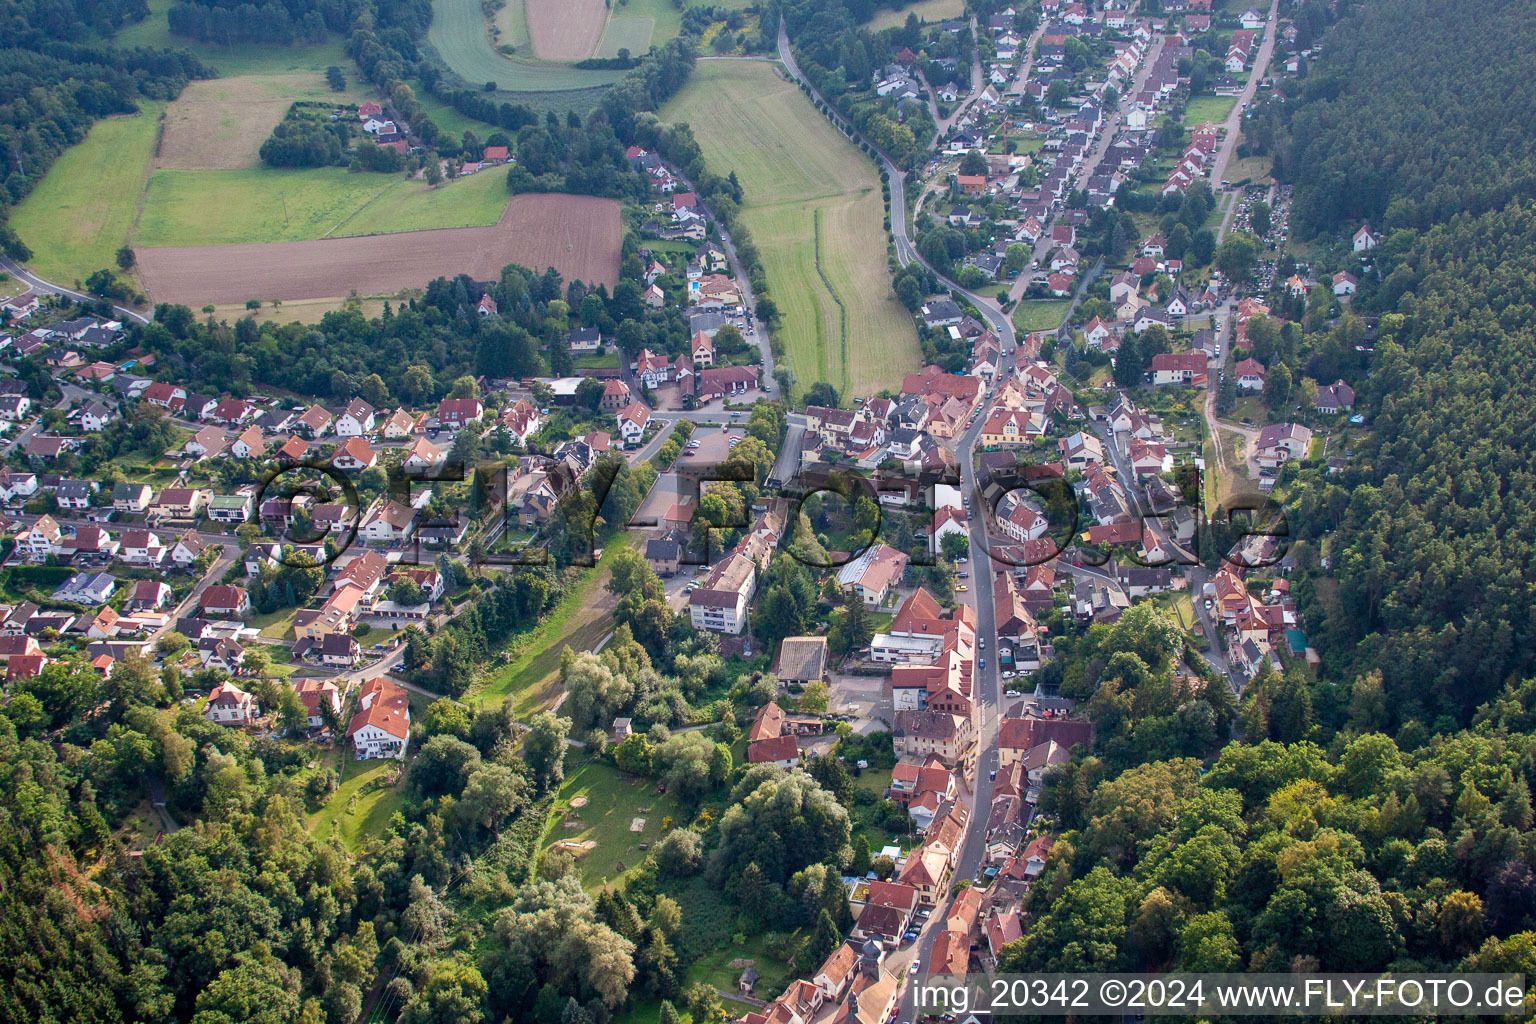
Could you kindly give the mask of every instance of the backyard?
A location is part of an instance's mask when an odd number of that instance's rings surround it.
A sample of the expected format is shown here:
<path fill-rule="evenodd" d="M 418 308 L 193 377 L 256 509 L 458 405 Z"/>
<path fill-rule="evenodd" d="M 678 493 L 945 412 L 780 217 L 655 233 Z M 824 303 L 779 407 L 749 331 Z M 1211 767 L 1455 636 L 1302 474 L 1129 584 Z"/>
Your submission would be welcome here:
<path fill-rule="evenodd" d="M 1055 330 L 1064 321 L 1071 308 L 1073 302 L 1069 299 L 1053 299 L 1049 300 L 1022 300 L 1014 311 L 1013 320 L 1016 329 L 1020 331 L 1044 331 Z"/>
<path fill-rule="evenodd" d="M 655 779 L 627 775 L 602 760 L 589 761 L 569 774 L 552 809 L 549 823 L 541 842 L 542 849 L 560 846 L 573 853 L 584 887 L 593 889 L 618 881 L 645 858 L 645 848 L 660 839 L 675 822 L 679 807 L 673 797 L 659 793 Z"/>

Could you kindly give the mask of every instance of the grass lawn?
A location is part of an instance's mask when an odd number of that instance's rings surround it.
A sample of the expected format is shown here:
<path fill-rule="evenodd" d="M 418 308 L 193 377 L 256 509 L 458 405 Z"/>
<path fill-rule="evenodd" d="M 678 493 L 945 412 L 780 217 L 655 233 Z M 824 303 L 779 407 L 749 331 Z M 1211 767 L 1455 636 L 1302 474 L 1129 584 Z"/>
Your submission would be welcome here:
<path fill-rule="evenodd" d="M 726 991 L 737 991 L 738 982 L 744 966 L 731 966 L 734 962 L 749 960 L 760 975 L 753 992 L 758 999 L 772 998 L 780 994 L 792 979 L 786 963 L 769 953 L 768 946 L 781 937 L 779 933 L 763 933 L 748 937 L 744 944 L 729 943 L 705 955 L 689 967 L 685 975 L 685 984 L 690 985 L 700 981 Z"/>
<path fill-rule="evenodd" d="M 378 196 L 334 233 L 338 236 L 374 234 L 386 229 L 391 232 L 427 229 L 492 225 L 497 222 L 509 201 L 505 169 L 491 168 L 430 190 L 422 182 L 398 180 L 396 185 Z"/>
<path fill-rule="evenodd" d="M 297 608 L 280 608 L 272 612 L 263 614 L 253 614 L 248 621 L 248 625 L 259 630 L 261 636 L 273 639 L 285 639 L 289 637 Z"/>
<path fill-rule="evenodd" d="M 919 0 L 919 2 L 893 10 L 880 10 L 868 23 L 869 31 L 876 32 L 886 28 L 904 25 L 909 14 L 916 14 L 920 21 L 934 22 L 961 17 L 964 12 L 964 0 Z"/>
<path fill-rule="evenodd" d="M 505 177 L 491 171 L 429 189 L 424 183 L 394 175 L 353 173 L 344 168 L 208 170 L 160 170 L 151 175 L 133 241 L 136 246 L 181 246 L 307 240 L 330 236 L 376 234 L 384 224 L 393 232 L 435 227 L 477 226 L 495 223 L 506 204 Z M 210 208 L 221 211 L 218 217 L 208 217 Z"/>
<path fill-rule="evenodd" d="M 1232 160 L 1227 166 L 1227 179 L 1236 182 L 1248 180 L 1257 183 L 1266 182 L 1270 178 L 1273 166 L 1273 158 L 1266 156 L 1252 156 L 1245 158 Z"/>
<path fill-rule="evenodd" d="M 567 644 L 575 650 L 590 650 L 611 628 L 612 596 L 605 591 L 612 554 L 632 542 L 627 534 L 608 543 L 599 562 L 553 611 L 544 617 L 537 626 L 523 637 L 511 662 L 492 673 L 479 690 L 470 692 L 469 697 L 478 697 L 483 701 L 496 701 L 515 694 L 514 706 L 518 716 L 525 717 L 553 702 L 558 693 L 558 674 L 561 651 Z"/>
<path fill-rule="evenodd" d="M 1185 108 L 1184 121 L 1187 126 L 1197 126 L 1206 122 L 1219 124 L 1225 121 L 1236 103 L 1236 97 L 1227 97 L 1212 95 L 1199 95 L 1189 100 Z"/>
<path fill-rule="evenodd" d="M 29 267 L 43 278 L 67 285 L 98 269 L 115 266 L 113 255 L 129 238 L 136 208 L 155 143 L 157 127 L 164 103 L 143 103 L 141 115 L 97 121 L 83 142 L 65 151 L 29 196 L 11 213 L 10 224 L 34 253 Z"/>
<path fill-rule="evenodd" d="M 591 761 L 566 778 L 551 813 L 550 822 L 541 841 L 541 850 L 560 842 L 592 842 L 596 845 L 584 853 L 574 850 L 584 887 L 592 889 L 617 881 L 643 861 L 646 852 L 640 847 L 657 842 L 665 833 L 662 819 L 679 815 L 675 798 L 657 793 L 655 780 L 627 775 L 603 761 Z M 638 819 L 644 819 L 639 832 L 631 829 Z M 571 801 L 585 799 L 585 806 L 573 807 Z"/>
<path fill-rule="evenodd" d="M 344 52 L 344 37 L 332 33 L 323 44 L 286 46 L 246 43 L 231 47 L 201 43 L 188 37 L 170 35 L 166 14 L 174 0 L 149 0 L 150 15 L 143 21 L 125 26 L 112 39 L 120 47 L 145 46 L 187 50 L 200 60 L 216 68 L 221 76 L 264 74 L 298 70 L 322 70 L 332 65 L 342 67 L 351 83 L 359 77 L 356 66 Z"/>
<path fill-rule="evenodd" d="M 778 77 L 773 66 L 763 62 L 717 61 L 698 65 L 685 88 L 663 109 L 663 119 L 690 124 L 713 171 L 720 174 L 736 173 L 746 194 L 743 215 L 761 256 L 782 321 L 778 336 L 788 361 L 802 387 L 819 380 L 831 383 L 843 393 L 867 394 L 897 385 L 902 375 L 921 365 L 912 319 L 893 297 L 886 257 L 886 236 L 879 178 L 872 164 L 843 138 L 792 84 Z"/>
<path fill-rule="evenodd" d="M 359 761 L 343 749 L 336 753 L 340 760 L 341 782 L 325 807 L 310 818 L 310 829 L 317 839 L 323 841 L 334 835 L 338 835 L 349 850 L 356 852 L 368 838 L 381 833 L 393 813 L 403 805 L 404 795 L 398 788 L 383 785 L 383 781 L 399 770 L 401 762 L 387 758 Z"/>
<path fill-rule="evenodd" d="M 1053 330 L 1060 326 L 1070 310 L 1071 306 L 1071 299 L 1052 299 L 1048 300 L 1021 300 L 1013 314 L 1013 321 L 1016 329 L 1022 331 L 1038 331 Z"/>

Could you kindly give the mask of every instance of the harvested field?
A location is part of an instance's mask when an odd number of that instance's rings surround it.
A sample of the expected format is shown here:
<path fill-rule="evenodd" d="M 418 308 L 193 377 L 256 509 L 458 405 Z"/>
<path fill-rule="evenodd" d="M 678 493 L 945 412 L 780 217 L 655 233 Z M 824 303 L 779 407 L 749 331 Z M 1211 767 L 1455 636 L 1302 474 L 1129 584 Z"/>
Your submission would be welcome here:
<path fill-rule="evenodd" d="M 153 299 L 192 305 L 238 303 L 251 299 L 309 299 L 348 295 L 385 295 L 422 285 L 434 277 L 465 273 L 478 280 L 496 280 L 503 265 L 514 262 L 538 269 L 553 265 L 565 279 L 614 285 L 618 277 L 621 225 L 619 204 L 612 200 L 581 196 L 539 195 L 514 196 L 494 226 L 416 231 L 382 235 L 245 245 L 139 248 L 139 267 Z"/>
<path fill-rule="evenodd" d="M 426 39 L 448 68 L 472 83 L 495 82 L 502 98 L 527 103 L 541 110 L 589 109 L 601 96 L 600 90 L 622 78 L 624 71 L 581 70 L 566 64 L 538 60 L 519 51 L 515 56 L 507 56 L 494 49 L 480 0 L 433 0 L 433 17 Z"/>
<path fill-rule="evenodd" d="M 524 0 L 528 29 L 535 55 L 541 59 L 578 61 L 593 56 L 607 17 L 607 7 L 604 0 Z"/>
<path fill-rule="evenodd" d="M 226 170 L 256 167 L 259 162 L 259 147 L 295 100 L 325 100 L 343 103 L 356 97 L 330 92 L 320 71 L 299 71 L 282 74 L 245 76 L 191 82 L 167 109 L 156 165 L 162 168 L 192 170 Z"/>

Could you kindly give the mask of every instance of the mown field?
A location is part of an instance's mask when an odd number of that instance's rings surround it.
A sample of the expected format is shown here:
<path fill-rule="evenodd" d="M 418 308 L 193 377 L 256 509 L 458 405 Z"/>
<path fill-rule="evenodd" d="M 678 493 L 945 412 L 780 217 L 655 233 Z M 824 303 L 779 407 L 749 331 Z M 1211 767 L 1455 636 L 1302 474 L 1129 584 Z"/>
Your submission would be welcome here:
<path fill-rule="evenodd" d="M 1236 103 L 1236 97 L 1226 97 L 1211 95 L 1200 95 L 1189 100 L 1185 107 L 1184 122 L 1186 126 L 1192 128 L 1207 122 L 1219 124 L 1226 120 Z"/>
<path fill-rule="evenodd" d="M 141 115 L 97 121 L 83 142 L 65 151 L 30 195 L 11 213 L 10 224 L 35 254 L 29 265 L 42 278 L 67 285 L 101 268 L 114 267 L 114 252 L 129 239 L 135 212 L 153 152 L 158 122 L 165 104 L 143 103 Z"/>
<path fill-rule="evenodd" d="M 964 0 L 919 0 L 919 2 L 908 5 L 896 10 L 885 9 L 880 11 L 869 21 L 868 26 L 871 31 L 879 31 L 883 29 L 904 25 L 909 14 L 916 14 L 920 21 L 935 22 L 961 17 L 964 12 Z"/>
<path fill-rule="evenodd" d="M 431 189 L 419 180 L 406 180 L 397 175 L 353 173 L 343 168 L 285 169 L 257 168 L 241 171 L 157 171 L 151 176 L 133 242 L 145 247 L 237 244 L 304 240 L 438 228 L 494 225 L 507 204 L 506 175 L 493 169 Z M 210 209 L 221 211 L 217 217 L 207 216 Z"/>
<path fill-rule="evenodd" d="M 893 296 L 887 264 L 880 182 L 872 164 L 821 116 L 796 86 L 778 77 L 767 62 L 721 61 L 699 63 L 688 85 L 663 109 L 664 120 L 690 123 L 713 173 L 736 173 L 745 192 L 744 218 L 763 257 L 772 297 L 783 315 L 777 339 L 801 386 L 827 380 L 845 394 L 868 394 L 895 385 L 921 362 L 912 319 Z M 821 265 L 832 290 L 817 271 L 818 234 Z M 847 308 L 845 339 L 838 300 Z"/>
<path fill-rule="evenodd" d="M 1051 299 L 1047 300 L 1022 300 L 1013 312 L 1013 323 L 1018 331 L 1040 331 L 1053 330 L 1060 326 L 1070 310 L 1072 304 L 1070 299 Z"/>
<path fill-rule="evenodd" d="M 259 166 L 259 148 L 295 100 L 358 104 L 371 96 L 371 89 L 349 79 L 349 88 L 340 94 L 331 90 L 318 69 L 270 75 L 250 75 L 191 82 L 166 110 L 164 130 L 156 160 L 156 167 L 182 169 L 241 169 Z"/>

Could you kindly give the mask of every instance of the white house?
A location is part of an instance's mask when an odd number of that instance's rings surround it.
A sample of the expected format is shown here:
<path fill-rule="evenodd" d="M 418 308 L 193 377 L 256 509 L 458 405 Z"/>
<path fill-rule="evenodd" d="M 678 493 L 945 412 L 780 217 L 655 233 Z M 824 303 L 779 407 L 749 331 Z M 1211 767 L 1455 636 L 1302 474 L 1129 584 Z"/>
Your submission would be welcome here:
<path fill-rule="evenodd" d="M 246 726 L 253 723 L 260 713 L 259 704 L 254 695 L 242 690 L 230 682 L 222 682 L 211 691 L 205 709 L 205 719 L 218 724 Z"/>
<path fill-rule="evenodd" d="M 403 760 L 409 743 L 410 725 L 410 712 L 408 699 L 404 690 L 383 677 L 378 677 L 366 683 L 360 694 L 359 709 L 352 717 L 347 728 L 347 736 L 353 744 L 356 756 L 360 759 L 380 757 L 392 757 Z"/>
<path fill-rule="evenodd" d="M 343 438 L 364 436 L 374 430 L 375 420 L 375 409 L 361 398 L 354 398 L 348 404 L 346 408 L 335 420 L 335 429 L 337 436 Z"/>
<path fill-rule="evenodd" d="M 749 558 L 739 554 L 732 554 L 717 564 L 702 584 L 689 597 L 691 621 L 695 628 L 735 634 L 739 634 L 745 624 L 748 605 L 755 591 L 756 581 L 756 566 Z"/>
<path fill-rule="evenodd" d="M 618 413 L 616 417 L 619 432 L 623 445 L 628 446 L 638 444 L 643 438 L 645 428 L 650 416 L 648 407 L 639 402 L 633 402 Z"/>

